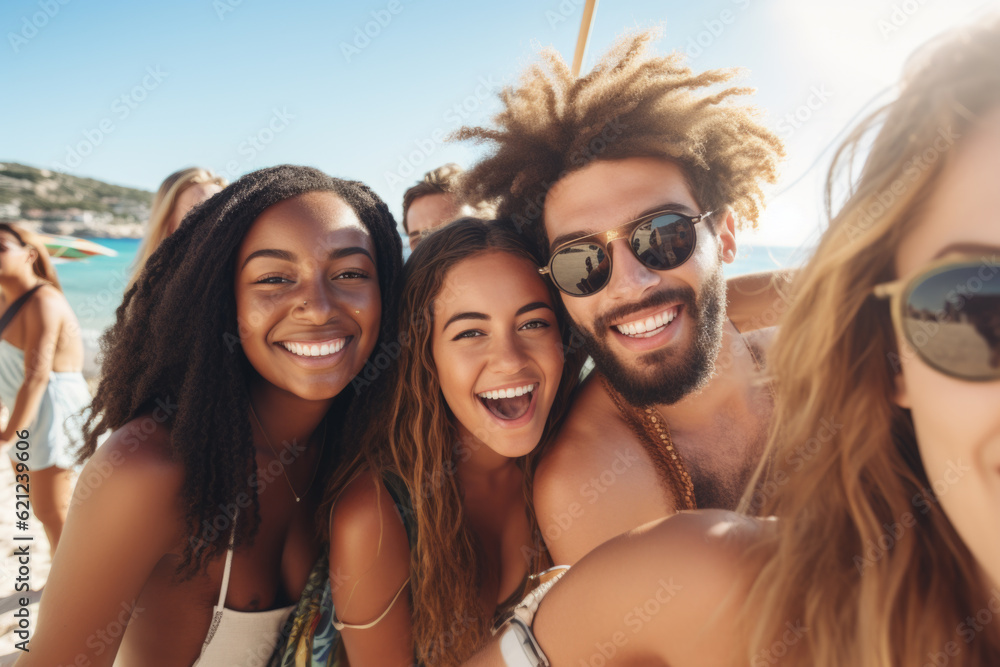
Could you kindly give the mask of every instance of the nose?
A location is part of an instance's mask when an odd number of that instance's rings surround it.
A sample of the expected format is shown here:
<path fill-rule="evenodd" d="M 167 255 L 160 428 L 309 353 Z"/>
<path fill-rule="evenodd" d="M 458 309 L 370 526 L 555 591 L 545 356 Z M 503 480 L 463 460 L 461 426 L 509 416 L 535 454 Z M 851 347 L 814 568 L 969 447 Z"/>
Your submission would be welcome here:
<path fill-rule="evenodd" d="M 654 271 L 648 268 L 638 260 L 628 245 L 628 239 L 618 239 L 609 243 L 609 247 L 613 246 L 612 270 L 606 290 L 611 298 L 633 301 L 640 297 L 645 291 L 660 282 L 660 276 Z"/>
<path fill-rule="evenodd" d="M 491 368 L 501 374 L 513 375 L 524 369 L 528 364 L 528 356 L 524 347 L 524 342 L 520 340 L 514 332 L 510 332 L 495 337 L 491 346 Z"/>
<path fill-rule="evenodd" d="M 334 294 L 333 289 L 325 275 L 320 274 L 314 277 L 304 279 L 300 289 L 295 292 L 297 303 L 294 304 L 293 313 L 298 318 L 313 324 L 322 325 L 330 320 L 339 306 Z"/>

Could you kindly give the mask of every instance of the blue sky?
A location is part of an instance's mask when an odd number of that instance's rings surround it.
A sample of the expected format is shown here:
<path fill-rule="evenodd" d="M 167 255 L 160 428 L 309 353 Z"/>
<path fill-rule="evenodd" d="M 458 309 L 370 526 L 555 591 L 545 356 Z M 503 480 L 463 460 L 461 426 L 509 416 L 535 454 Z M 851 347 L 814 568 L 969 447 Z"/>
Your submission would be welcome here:
<path fill-rule="evenodd" d="M 0 158 L 153 190 L 168 173 L 188 165 L 203 165 L 234 178 L 256 168 L 283 163 L 307 164 L 370 184 L 399 216 L 403 191 L 428 169 L 450 161 L 468 165 L 476 160 L 477 147 L 445 144 L 439 139 L 465 123 L 485 123 L 497 109 L 497 92 L 550 45 L 571 59 L 584 0 L 510 0 L 490 3 L 419 0 L 340 1 L 188 0 L 144 4 L 114 0 L 8 0 L 0 5 L 0 83 L 8 101 L 0 107 Z M 756 87 L 765 122 L 786 140 L 790 156 L 758 234 L 744 236 L 746 243 L 804 245 L 813 240 L 822 221 L 822 182 L 832 149 L 851 120 L 873 100 L 886 99 L 908 54 L 937 32 L 1000 9 L 1000 0 L 711 0 L 700 2 L 602 0 L 598 6 L 585 69 L 625 30 L 661 26 L 664 33 L 657 50 L 685 49 L 695 69 L 736 66 L 745 67 L 744 83 Z"/>

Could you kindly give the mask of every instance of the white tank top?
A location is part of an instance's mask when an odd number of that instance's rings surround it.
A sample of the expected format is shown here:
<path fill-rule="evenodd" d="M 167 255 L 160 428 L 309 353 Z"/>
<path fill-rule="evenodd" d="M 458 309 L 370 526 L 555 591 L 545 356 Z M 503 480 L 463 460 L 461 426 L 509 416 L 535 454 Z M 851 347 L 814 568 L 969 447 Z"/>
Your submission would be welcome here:
<path fill-rule="evenodd" d="M 219 599 L 213 610 L 213 618 L 200 655 L 194 664 L 206 667 L 242 667 L 266 664 L 278 641 L 283 624 L 295 605 L 261 612 L 244 612 L 224 608 L 227 593 L 233 554 L 233 542 L 235 535 L 235 521 L 226 560 Z"/>

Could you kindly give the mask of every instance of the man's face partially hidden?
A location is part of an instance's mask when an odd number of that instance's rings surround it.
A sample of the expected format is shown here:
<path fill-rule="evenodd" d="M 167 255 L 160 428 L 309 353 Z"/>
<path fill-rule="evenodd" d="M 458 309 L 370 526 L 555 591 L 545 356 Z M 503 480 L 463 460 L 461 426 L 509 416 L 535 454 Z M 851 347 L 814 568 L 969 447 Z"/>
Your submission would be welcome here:
<path fill-rule="evenodd" d="M 671 404 L 707 384 L 721 346 L 726 302 L 721 262 L 731 263 L 735 255 L 734 221 L 730 213 L 724 209 L 696 225 L 697 243 L 693 256 L 676 269 L 657 271 L 646 268 L 630 250 L 625 237 L 611 241 L 612 271 L 608 284 L 594 295 L 577 297 L 561 294 L 563 304 L 584 337 L 597 368 L 632 405 Z M 681 169 L 672 162 L 656 158 L 638 157 L 619 160 L 597 160 L 560 180 L 548 194 L 543 212 L 550 249 L 576 236 L 612 229 L 660 207 L 674 207 L 678 212 L 690 215 L 704 213 L 691 193 Z"/>

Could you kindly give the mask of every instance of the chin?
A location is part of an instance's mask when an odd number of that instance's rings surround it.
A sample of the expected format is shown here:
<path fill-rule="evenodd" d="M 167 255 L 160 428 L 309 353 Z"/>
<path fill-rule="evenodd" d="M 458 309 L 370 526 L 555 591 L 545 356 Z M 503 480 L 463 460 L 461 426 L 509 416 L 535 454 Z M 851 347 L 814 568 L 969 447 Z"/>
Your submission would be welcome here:
<path fill-rule="evenodd" d="M 304 400 L 313 401 L 321 401 L 335 398 L 346 389 L 347 384 L 339 378 L 331 381 L 322 381 L 298 384 L 285 388 L 291 393 Z"/>
<path fill-rule="evenodd" d="M 538 446 L 541 436 L 541 430 L 537 433 L 527 434 L 519 436 L 507 437 L 494 437 L 490 442 L 486 443 L 493 451 L 507 458 L 513 459 L 522 457 L 531 453 Z"/>

